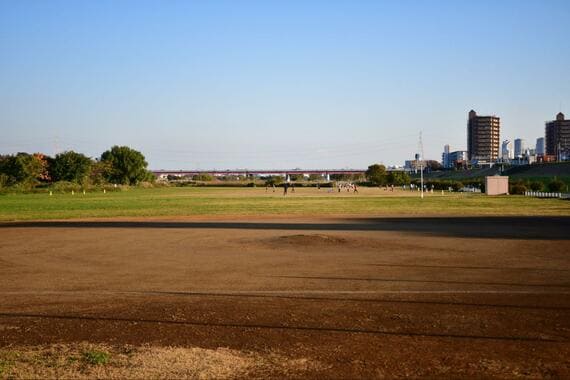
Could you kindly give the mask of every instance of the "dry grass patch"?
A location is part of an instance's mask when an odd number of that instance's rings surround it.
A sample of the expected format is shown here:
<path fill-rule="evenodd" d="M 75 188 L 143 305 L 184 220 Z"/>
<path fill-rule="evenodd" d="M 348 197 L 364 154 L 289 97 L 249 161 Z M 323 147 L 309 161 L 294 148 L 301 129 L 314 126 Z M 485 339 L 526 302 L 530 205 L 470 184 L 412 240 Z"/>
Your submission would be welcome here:
<path fill-rule="evenodd" d="M 319 364 L 306 359 L 291 359 L 276 353 L 265 353 L 247 352 L 222 348 L 215 349 L 144 346 L 140 347 L 124 346 L 120 347 L 82 343 L 81 344 L 28 347 L 16 347 L 0 348 L 0 379 L 38 379 L 49 378 L 72 379 L 105 378 L 109 379 L 168 378 L 227 379 L 250 377 L 297 377 L 310 372 L 314 373 L 322 368 Z"/>

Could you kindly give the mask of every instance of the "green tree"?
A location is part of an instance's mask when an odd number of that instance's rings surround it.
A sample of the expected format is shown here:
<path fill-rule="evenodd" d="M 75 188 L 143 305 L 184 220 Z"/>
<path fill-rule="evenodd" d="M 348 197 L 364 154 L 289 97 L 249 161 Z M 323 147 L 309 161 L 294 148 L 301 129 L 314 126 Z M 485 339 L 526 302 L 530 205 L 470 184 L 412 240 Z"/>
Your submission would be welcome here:
<path fill-rule="evenodd" d="M 214 179 L 214 178 L 211 174 L 205 173 L 200 173 L 202 174 L 195 175 L 193 176 L 193 180 L 198 181 L 213 181 Z"/>
<path fill-rule="evenodd" d="M 265 183 L 267 186 L 278 185 L 284 182 L 284 178 L 280 176 L 269 176 L 265 178 Z"/>
<path fill-rule="evenodd" d="M 101 185 L 106 184 L 111 175 L 112 170 L 112 166 L 110 162 L 96 161 L 90 166 L 89 175 L 88 173 L 89 182 L 94 185 Z"/>
<path fill-rule="evenodd" d="M 541 191 L 543 188 L 543 183 L 539 181 L 534 181 L 530 183 L 530 189 L 533 191 Z"/>
<path fill-rule="evenodd" d="M 83 154 L 72 151 L 67 151 L 56 155 L 54 159 L 51 161 L 50 170 L 51 177 L 53 181 L 65 181 L 77 183 L 82 183 L 89 175 L 92 164 L 92 160 Z"/>
<path fill-rule="evenodd" d="M 386 169 L 384 165 L 376 164 L 372 164 L 374 165 L 369 166 L 365 174 L 368 181 L 375 185 L 382 185 L 386 183 L 387 177 L 386 173 Z"/>
<path fill-rule="evenodd" d="M 387 182 L 394 185 L 400 186 L 409 184 L 411 180 L 409 176 L 406 172 L 402 171 L 392 171 L 388 173 L 388 175 Z"/>
<path fill-rule="evenodd" d="M 310 174 L 309 177 L 309 181 L 313 182 L 317 182 L 321 180 L 322 178 L 323 177 L 319 174 Z"/>
<path fill-rule="evenodd" d="M 107 175 L 107 179 L 113 183 L 134 185 L 149 178 L 147 168 L 147 163 L 143 154 L 126 146 L 114 146 L 109 150 L 104 152 L 101 157 L 100 161 L 110 164 L 110 169 Z"/>
<path fill-rule="evenodd" d="M 290 177 L 291 181 L 303 181 L 305 179 L 304 175 L 299 173 L 300 174 L 291 174 Z"/>
<path fill-rule="evenodd" d="M 548 190 L 551 192 L 560 192 L 564 189 L 565 185 L 565 183 L 564 182 L 560 180 L 555 178 L 550 182 L 548 184 Z"/>
<path fill-rule="evenodd" d="M 3 176 L 3 182 L 8 186 L 19 184 L 31 187 L 35 186 L 43 176 L 44 172 L 44 164 L 39 156 L 26 153 L 18 153 L 14 155 L 3 156 L 0 160 L 0 172 Z"/>

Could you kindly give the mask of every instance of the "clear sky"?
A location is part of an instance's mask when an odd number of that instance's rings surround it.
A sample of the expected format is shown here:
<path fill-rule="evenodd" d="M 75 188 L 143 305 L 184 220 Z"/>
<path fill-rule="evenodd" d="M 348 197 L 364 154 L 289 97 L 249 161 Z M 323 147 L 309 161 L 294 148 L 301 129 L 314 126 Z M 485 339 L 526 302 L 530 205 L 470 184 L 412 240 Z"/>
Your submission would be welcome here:
<path fill-rule="evenodd" d="M 444 143 L 454 150 L 466 149 L 466 113 L 473 108 L 480 114 L 495 114 L 501 117 L 501 139 L 525 138 L 531 143 L 544 134 L 544 122 L 562 110 L 570 117 L 570 1 L 481 0 L 421 1 L 294 0 L 230 1 L 117 0 L 0 0 L 0 153 L 75 150 L 96 158 L 112 145 L 128 145 L 143 152 L 152 169 L 273 168 L 363 168 L 372 163 L 401 164 L 417 151 L 419 131 L 423 131 L 425 158 L 440 159 Z"/>

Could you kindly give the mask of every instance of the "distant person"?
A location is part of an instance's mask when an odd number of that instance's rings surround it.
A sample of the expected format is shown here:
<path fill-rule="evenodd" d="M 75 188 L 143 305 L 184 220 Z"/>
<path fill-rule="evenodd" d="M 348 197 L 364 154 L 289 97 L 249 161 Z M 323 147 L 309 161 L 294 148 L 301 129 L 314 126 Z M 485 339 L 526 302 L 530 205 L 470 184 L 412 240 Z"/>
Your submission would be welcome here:
<path fill-rule="evenodd" d="M 291 184 L 291 192 L 294 193 L 295 192 L 295 188 L 294 184 Z"/>
<path fill-rule="evenodd" d="M 320 190 L 320 183 L 317 183 L 317 190 Z"/>
<path fill-rule="evenodd" d="M 276 189 L 275 184 L 274 183 L 272 186 L 273 190 L 274 193 Z"/>
<path fill-rule="evenodd" d="M 355 183 L 353 186 L 354 193 L 358 193 L 357 185 Z"/>
<path fill-rule="evenodd" d="M 282 195 L 286 196 L 288 191 L 289 184 L 287 183 L 285 183 L 284 186 L 284 194 Z"/>

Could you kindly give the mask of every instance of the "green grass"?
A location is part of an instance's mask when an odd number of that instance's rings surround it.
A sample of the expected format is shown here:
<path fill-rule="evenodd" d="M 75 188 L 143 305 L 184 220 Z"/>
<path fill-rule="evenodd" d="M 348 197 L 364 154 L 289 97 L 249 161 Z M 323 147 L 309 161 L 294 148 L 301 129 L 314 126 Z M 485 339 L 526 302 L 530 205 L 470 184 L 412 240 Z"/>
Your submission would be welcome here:
<path fill-rule="evenodd" d="M 110 356 L 107 352 L 95 350 L 89 350 L 91 351 L 87 351 L 83 352 L 83 359 L 87 364 L 94 365 L 102 365 L 107 364 L 110 358 Z"/>
<path fill-rule="evenodd" d="M 50 219 L 168 216 L 202 216 L 206 215 L 249 216 L 295 215 L 300 216 L 349 215 L 563 215 L 570 215 L 570 201 L 551 199 L 540 199 L 517 196 L 488 197 L 484 195 L 466 194 L 429 194 L 422 200 L 418 195 L 407 192 L 392 194 L 376 188 L 361 188 L 359 195 L 340 193 L 327 193 L 326 189 L 317 190 L 313 188 L 297 189 L 296 193 L 283 197 L 280 191 L 266 193 L 264 188 L 169 188 L 139 189 L 117 192 L 78 194 L 19 194 L 0 195 L 0 221 Z"/>

